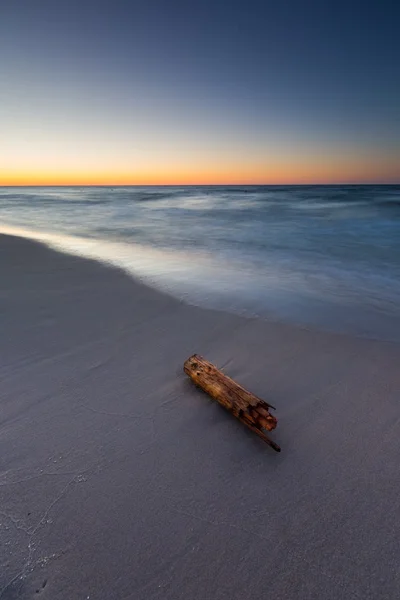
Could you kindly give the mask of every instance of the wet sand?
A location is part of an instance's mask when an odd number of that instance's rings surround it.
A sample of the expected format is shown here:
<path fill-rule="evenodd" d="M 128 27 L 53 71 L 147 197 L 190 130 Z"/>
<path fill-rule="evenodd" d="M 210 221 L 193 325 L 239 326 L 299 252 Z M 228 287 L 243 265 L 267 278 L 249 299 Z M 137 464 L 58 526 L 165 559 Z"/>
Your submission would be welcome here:
<path fill-rule="evenodd" d="M 395 599 L 400 588 L 400 491 L 399 480 L 400 432 L 400 346 L 308 330 L 191 307 L 142 285 L 116 269 L 76 257 L 60 254 L 28 240 L 0 235 L 0 599 L 7 600 L 37 598 L 56 600 L 224 600 L 273 598 L 279 600 Z M 201 353 L 245 386 L 277 407 L 278 427 L 272 436 L 283 448 L 278 455 L 192 385 L 181 369 L 185 359 L 194 352 Z"/>

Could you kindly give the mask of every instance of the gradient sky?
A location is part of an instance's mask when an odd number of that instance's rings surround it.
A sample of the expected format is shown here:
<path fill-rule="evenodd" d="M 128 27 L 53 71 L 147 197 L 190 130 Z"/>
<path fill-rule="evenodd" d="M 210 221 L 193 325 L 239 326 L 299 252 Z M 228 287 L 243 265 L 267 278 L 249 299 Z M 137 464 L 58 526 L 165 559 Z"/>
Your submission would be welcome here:
<path fill-rule="evenodd" d="M 242 0 L 141 0 L 0 0 L 0 184 L 237 183 L 400 182 L 400 4 L 392 1 Z"/>

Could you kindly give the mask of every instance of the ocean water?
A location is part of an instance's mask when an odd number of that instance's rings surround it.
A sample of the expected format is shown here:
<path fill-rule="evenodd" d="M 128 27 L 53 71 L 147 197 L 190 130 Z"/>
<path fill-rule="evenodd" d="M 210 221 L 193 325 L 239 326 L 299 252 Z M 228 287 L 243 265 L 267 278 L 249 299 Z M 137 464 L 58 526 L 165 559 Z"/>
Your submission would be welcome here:
<path fill-rule="evenodd" d="M 0 232 L 16 234 L 43 241 L 52 247 L 118 265 L 146 282 L 193 304 L 237 312 L 242 314 L 295 322 L 307 326 L 400 342 L 400 186 L 360 186 L 122 187 L 66 187 L 0 188 Z"/>

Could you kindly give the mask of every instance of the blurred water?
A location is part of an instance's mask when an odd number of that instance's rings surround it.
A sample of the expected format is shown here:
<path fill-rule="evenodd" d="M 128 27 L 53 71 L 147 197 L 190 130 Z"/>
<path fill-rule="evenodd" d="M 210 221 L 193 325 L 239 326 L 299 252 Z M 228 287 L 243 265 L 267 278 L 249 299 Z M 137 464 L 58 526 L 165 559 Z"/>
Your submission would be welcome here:
<path fill-rule="evenodd" d="M 192 303 L 248 314 L 289 320 L 357 334 L 400 341 L 400 186 L 261 186 L 237 187 L 115 187 L 0 188 L 0 231 L 22 235 L 41 240 L 54 247 L 116 264 L 142 279 Z"/>

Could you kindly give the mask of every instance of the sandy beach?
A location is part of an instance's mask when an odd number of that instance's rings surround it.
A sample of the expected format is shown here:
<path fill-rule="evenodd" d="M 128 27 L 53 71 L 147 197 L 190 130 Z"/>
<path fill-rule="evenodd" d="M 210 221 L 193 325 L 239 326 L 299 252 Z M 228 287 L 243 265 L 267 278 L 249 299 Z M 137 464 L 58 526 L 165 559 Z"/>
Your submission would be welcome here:
<path fill-rule="evenodd" d="M 121 271 L 92 261 L 57 253 L 39 244 L 10 236 L 0 236 L 0 600 L 47 598 L 53 600 L 265 600 L 395 599 L 399 591 L 400 501 L 398 472 L 400 451 L 400 349 L 398 345 L 309 330 L 189 306 L 138 283 Z M 245 386 L 277 407 L 278 427 L 272 436 L 283 449 L 278 455 L 195 387 L 182 372 L 183 360 L 197 351 Z"/>

